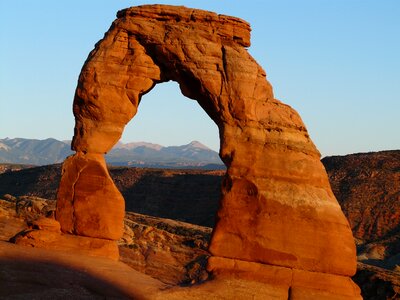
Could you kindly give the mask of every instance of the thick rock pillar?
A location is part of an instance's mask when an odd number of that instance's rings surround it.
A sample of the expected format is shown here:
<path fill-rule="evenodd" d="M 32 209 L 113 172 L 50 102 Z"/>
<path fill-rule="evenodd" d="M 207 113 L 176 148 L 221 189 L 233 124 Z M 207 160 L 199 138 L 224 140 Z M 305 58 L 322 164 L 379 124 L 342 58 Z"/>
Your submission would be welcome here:
<path fill-rule="evenodd" d="M 111 240 L 117 240 L 122 237 L 125 208 L 124 199 L 114 184 L 108 172 L 103 155 L 99 154 L 85 154 L 78 152 L 78 153 L 66 159 L 63 165 L 63 173 L 58 194 L 56 217 L 60 223 L 62 232 L 83 236 Z"/>

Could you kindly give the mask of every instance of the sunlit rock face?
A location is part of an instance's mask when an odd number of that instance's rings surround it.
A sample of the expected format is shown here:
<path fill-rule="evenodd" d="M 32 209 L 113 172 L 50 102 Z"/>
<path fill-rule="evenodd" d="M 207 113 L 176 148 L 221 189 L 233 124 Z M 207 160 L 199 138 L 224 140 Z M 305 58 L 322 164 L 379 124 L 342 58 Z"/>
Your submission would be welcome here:
<path fill-rule="evenodd" d="M 77 86 L 73 107 L 76 122 L 72 148 L 77 152 L 64 163 L 64 173 L 59 190 L 57 216 L 63 231 L 91 237 L 117 240 L 122 232 L 123 206 L 121 196 L 113 184 L 105 167 L 103 157 L 121 137 L 124 127 L 136 114 L 141 97 L 158 83 L 172 80 L 177 81 L 184 96 L 196 100 L 218 126 L 220 134 L 220 156 L 228 168 L 222 187 L 222 197 L 209 250 L 214 257 L 209 262 L 209 269 L 218 275 L 240 276 L 253 269 L 251 279 L 257 280 L 279 268 L 286 279 L 276 284 L 283 288 L 282 299 L 296 295 L 296 299 L 338 299 L 359 299 L 359 290 L 348 277 L 354 274 L 356 269 L 356 258 L 354 242 L 349 226 L 331 190 L 325 170 L 320 161 L 320 154 L 312 142 L 300 117 L 294 109 L 274 98 L 271 85 L 266 79 L 266 73 L 249 54 L 246 48 L 250 46 L 250 25 L 241 19 L 183 7 L 152 5 L 129 8 L 118 12 L 117 17 L 104 37 L 90 54 L 82 69 Z M 319 273 L 329 274 L 322 280 L 316 280 Z"/>
<path fill-rule="evenodd" d="M 61 223 L 61 227 L 64 232 L 83 236 L 114 240 L 118 240 L 122 235 L 123 231 L 124 205 L 124 201 L 123 197 L 115 186 L 108 172 L 103 155 L 89 153 L 85 154 L 80 152 L 66 159 L 63 165 L 63 174 L 58 192 L 57 210 L 56 213 L 58 221 Z"/>

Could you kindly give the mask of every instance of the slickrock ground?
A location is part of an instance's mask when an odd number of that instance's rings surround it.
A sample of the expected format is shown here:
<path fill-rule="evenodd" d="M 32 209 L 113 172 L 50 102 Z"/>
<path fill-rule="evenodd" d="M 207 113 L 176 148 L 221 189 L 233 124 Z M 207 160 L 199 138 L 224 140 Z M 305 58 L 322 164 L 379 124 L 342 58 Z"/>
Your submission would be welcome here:
<path fill-rule="evenodd" d="M 54 201 L 32 197 L 19 197 L 5 196 L 6 200 L 0 200 L 0 266 L 0 299 L 7 299 L 161 299 L 272 299 L 277 296 L 282 296 L 282 291 L 271 286 L 266 290 L 265 284 L 237 279 L 225 279 L 208 281 L 209 275 L 205 269 L 205 262 L 209 254 L 205 249 L 208 245 L 211 229 L 168 219 L 163 219 L 132 213 L 126 214 L 124 236 L 119 242 L 121 262 L 97 257 L 90 257 L 77 254 L 20 246 L 5 242 L 20 231 L 28 227 L 36 219 L 45 215 L 51 215 L 55 208 Z"/>
<path fill-rule="evenodd" d="M 148 295 L 154 295 L 166 286 L 162 283 L 133 269 L 122 263 L 107 259 L 79 255 L 71 253 L 24 247 L 0 241 L 0 299 L 152 299 Z"/>
<path fill-rule="evenodd" d="M 207 245 L 211 229 L 180 222 L 131 213 L 127 213 L 125 219 L 125 227 L 124 236 L 120 242 L 120 248 L 121 260 L 136 270 L 149 275 L 165 283 L 173 285 L 180 283 L 187 285 L 202 281 L 208 277 L 204 267 L 204 258 L 209 254 L 204 250 Z M 102 281 L 88 277 L 84 274 L 76 275 L 76 270 L 64 270 L 66 266 L 55 264 L 54 268 L 46 267 L 47 263 L 38 263 L 30 267 L 25 263 L 8 265 L 6 271 L 0 274 L 12 274 L 16 280 L 12 285 L 3 278 L 3 283 L 7 282 L 7 286 L 19 287 L 13 291 L 26 291 L 27 285 L 32 293 L 39 293 L 43 285 L 52 291 L 48 295 L 61 295 L 81 296 L 90 294 L 91 296 L 110 295 L 104 290 L 114 289 Z M 50 215 L 55 208 L 55 201 L 34 197 L 18 197 L 6 196 L 6 200 L 0 200 L 0 239 L 5 241 L 28 226 L 26 222 L 30 223 L 39 216 Z M 359 263 L 357 275 L 353 278 L 362 288 L 364 299 L 397 299 L 395 295 L 400 292 L 399 273 Z M 78 293 L 74 294 L 61 283 L 53 280 L 54 274 L 59 274 L 67 279 Z M 246 291 L 246 286 L 243 282 L 235 281 L 230 285 L 241 285 L 241 292 Z M 25 260 L 31 260 L 34 254 L 24 249 Z M 38 250 L 37 255 L 41 256 L 46 255 Z M 16 248 L 7 247 L 10 251 L 14 252 Z M 1 296 L 8 295 L 1 289 Z M 108 288 L 98 288 L 104 285 Z M 6 266 L 6 264 L 2 262 L 2 266 Z M 28 280 L 26 273 L 29 272 Z M 70 275 L 61 275 L 65 273 Z M 1 252 L 1 256 L 5 253 Z"/>
<path fill-rule="evenodd" d="M 212 228 L 199 226 L 168 219 L 164 219 L 128 212 L 125 217 L 124 235 L 119 242 L 121 260 L 135 269 L 169 284 L 191 284 L 208 279 L 208 274 L 205 270 L 206 261 L 209 255 L 207 250 Z M 8 241 L 21 231 L 37 229 L 35 220 L 47 216 L 52 216 L 55 210 L 55 201 L 29 196 L 15 197 L 8 195 L 0 200 L 0 240 Z M 67 245 L 60 245 L 59 249 L 67 248 Z"/>
<path fill-rule="evenodd" d="M 0 240 L 7 241 L 18 233 L 27 228 L 28 224 L 42 216 L 50 216 L 55 209 L 55 201 L 53 201 L 37 197 L 27 196 L 15 197 L 7 194 L 0 198 Z"/>
<path fill-rule="evenodd" d="M 210 299 L 253 299 L 272 299 L 276 296 L 282 295 L 282 291 L 269 287 L 268 294 L 262 284 L 234 279 L 226 279 L 208 283 L 209 275 L 205 269 L 205 260 L 209 254 L 204 250 L 207 246 L 211 229 L 181 222 L 131 213 L 126 214 L 124 235 L 119 244 L 121 259 L 126 265 L 113 261 L 73 254 L 13 245 L 4 242 L 26 227 L 39 217 L 53 214 L 55 201 L 32 197 L 23 197 L 15 198 L 7 195 L 6 200 L 0 200 L 0 241 L 0 262 L 2 267 L 0 274 L 0 298 L 9 299 L 53 299 L 57 298 L 100 299 L 107 297 L 145 299 L 147 295 L 151 299 L 177 299 L 198 297 L 198 299 L 215 297 Z M 399 286 L 399 278 L 398 274 L 377 268 L 373 269 L 367 265 L 359 264 L 359 271 L 355 279 L 369 296 L 364 299 L 396 299 L 395 294 Z M 229 294 L 221 292 L 229 288 Z M 202 283 L 198 288 L 196 283 Z M 128 270 L 127 265 L 133 268 Z"/>
<path fill-rule="evenodd" d="M 202 300 L 219 299 L 223 300 L 236 299 L 274 299 L 282 295 L 272 287 L 267 291 L 264 284 L 234 279 L 216 280 L 207 282 L 203 284 L 190 287 L 178 286 L 172 287 L 135 270 L 122 263 L 102 258 L 82 256 L 63 252 L 53 252 L 45 249 L 27 248 L 0 241 L 0 262 L 1 266 L 0 277 L 0 299 L 44 299 L 48 300 L 59 299 L 133 299 L 164 300 L 198 299 Z"/>

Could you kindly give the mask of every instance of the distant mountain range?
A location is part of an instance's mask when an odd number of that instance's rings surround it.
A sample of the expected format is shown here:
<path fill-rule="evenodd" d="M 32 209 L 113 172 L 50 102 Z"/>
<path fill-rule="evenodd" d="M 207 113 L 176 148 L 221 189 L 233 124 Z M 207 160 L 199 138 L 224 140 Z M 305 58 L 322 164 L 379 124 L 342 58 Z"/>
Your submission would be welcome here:
<path fill-rule="evenodd" d="M 44 165 L 62 162 L 64 158 L 71 154 L 70 146 L 64 142 L 49 138 L 49 139 L 42 140 L 18 138 L 11 139 L 7 138 L 4 139 L 0 139 L 0 163 L 16 163 L 21 164 Z"/>
<path fill-rule="evenodd" d="M 119 142 L 106 156 L 106 163 L 117 166 L 135 166 L 161 168 L 190 168 L 213 169 L 223 169 L 224 165 L 220 159 L 218 153 L 197 141 L 194 141 L 186 145 L 165 147 L 157 144 L 143 142 L 123 143 Z M 65 158 L 73 153 L 70 149 L 70 141 L 61 141 L 51 138 L 43 140 L 18 138 L 11 139 L 10 138 L 0 139 L 0 163 L 40 165 L 45 165 L 57 163 L 61 163 Z"/>

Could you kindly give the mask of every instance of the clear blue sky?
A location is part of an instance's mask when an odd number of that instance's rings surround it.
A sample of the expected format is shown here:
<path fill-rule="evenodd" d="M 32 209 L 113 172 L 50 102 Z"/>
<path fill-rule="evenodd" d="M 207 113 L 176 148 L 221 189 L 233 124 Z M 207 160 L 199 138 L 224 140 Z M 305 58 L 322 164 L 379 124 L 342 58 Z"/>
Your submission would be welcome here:
<path fill-rule="evenodd" d="M 400 0 L 348 0 L 258 1 L 204 0 L 200 1 L 158 1 L 158 3 L 189 6 L 240 17 L 252 24 L 252 44 L 249 51 L 267 72 L 267 77 L 274 87 L 275 97 L 292 106 L 300 113 L 314 141 L 323 155 L 332 155 L 400 148 Z M 0 138 L 11 137 L 72 139 L 73 130 L 72 100 L 79 72 L 89 52 L 108 29 L 118 10 L 130 6 L 153 3 L 148 1 L 100 0 L 44 0 L 40 1 L 0 0 Z M 145 141 L 167 145 L 181 145 L 197 139 L 212 148 L 218 149 L 219 139 L 216 127 L 195 101 L 182 97 L 176 83 L 163 83 L 144 97 L 136 116 L 127 127 L 123 137 L 124 142 Z"/>

